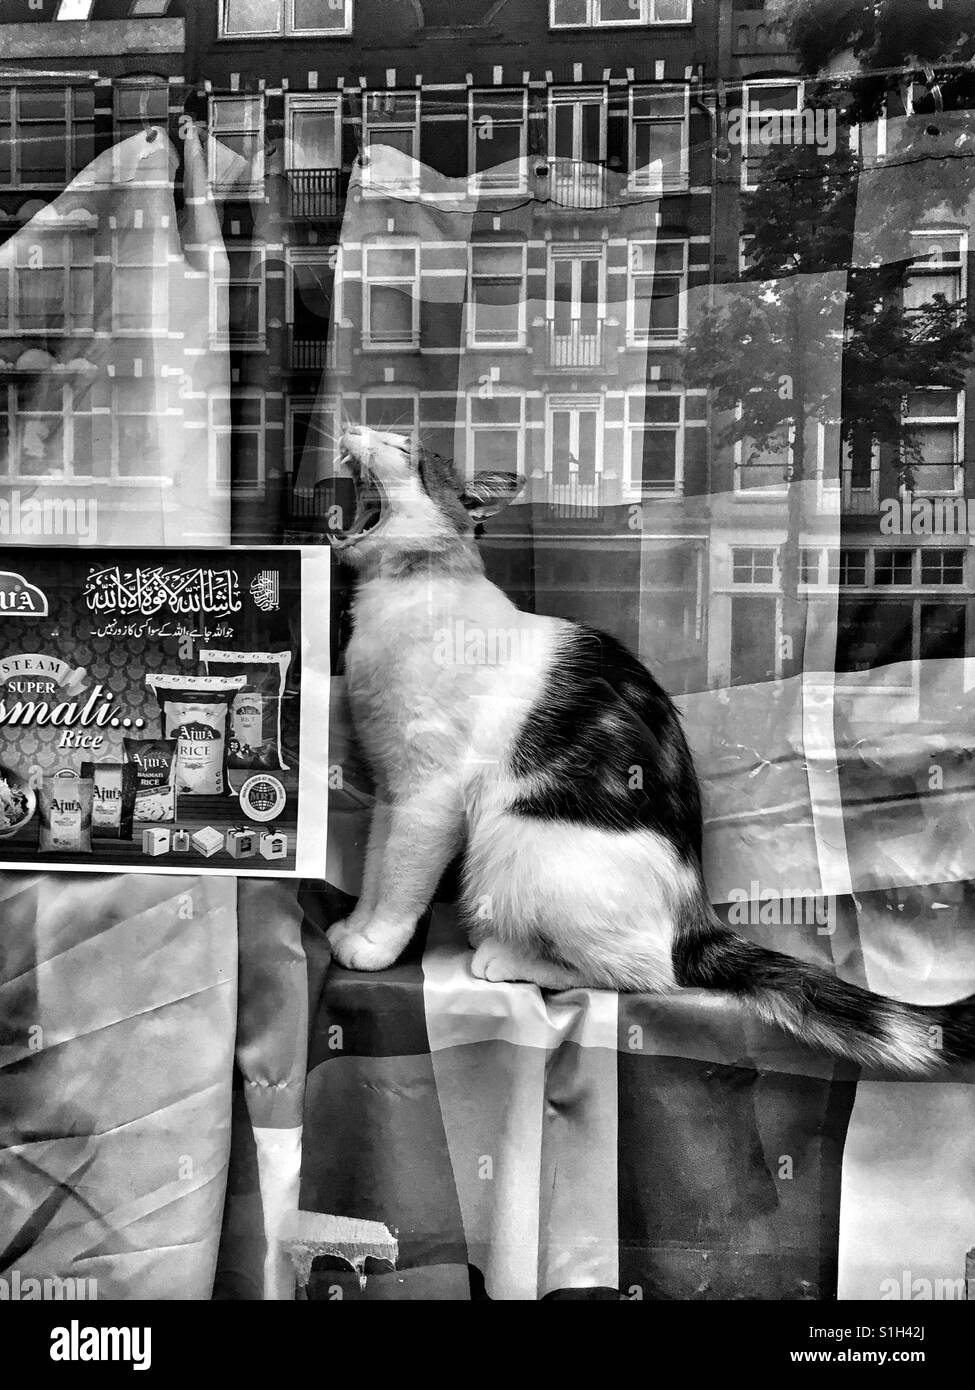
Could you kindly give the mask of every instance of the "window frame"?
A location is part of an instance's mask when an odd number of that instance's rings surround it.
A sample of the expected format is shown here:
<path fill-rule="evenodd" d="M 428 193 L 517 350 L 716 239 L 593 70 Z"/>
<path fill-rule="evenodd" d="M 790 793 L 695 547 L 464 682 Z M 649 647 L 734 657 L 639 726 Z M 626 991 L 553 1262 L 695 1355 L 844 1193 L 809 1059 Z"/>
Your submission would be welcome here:
<path fill-rule="evenodd" d="M 422 272 L 421 242 L 416 238 L 386 236 L 365 242 L 361 246 L 362 268 L 361 274 L 362 292 L 362 346 L 365 351 L 414 352 L 420 347 L 420 307 Z M 410 341 L 376 341 L 373 336 L 371 289 L 377 285 L 397 285 L 411 283 L 412 329 Z M 369 252 L 379 250 L 409 250 L 413 252 L 414 272 L 412 277 L 387 276 L 377 280 L 372 279 L 369 274 Z"/>
<path fill-rule="evenodd" d="M 314 93 L 298 93 L 286 92 L 285 97 L 285 173 L 300 172 L 310 167 L 342 168 L 343 117 L 341 93 L 318 92 Z M 302 166 L 294 163 L 293 153 L 295 145 L 293 116 L 302 111 L 331 114 L 334 120 L 335 149 L 338 155 L 338 163 L 330 166 Z"/>
<path fill-rule="evenodd" d="M 780 483 L 771 486 L 747 488 L 741 486 L 743 470 L 750 466 L 744 461 L 744 439 L 737 439 L 734 443 L 734 480 L 733 495 L 737 498 L 749 499 L 754 498 L 765 502 L 773 498 L 781 499 L 786 495 L 789 484 L 784 476 Z M 795 424 L 791 423 L 787 426 L 788 434 L 788 448 L 784 451 L 783 472 L 792 469 L 794 459 Z M 740 402 L 735 409 L 736 420 L 742 419 L 743 409 Z M 821 472 L 821 459 L 816 459 L 816 476 L 819 477 Z"/>
<path fill-rule="evenodd" d="M 638 501 L 679 497 L 684 497 L 687 423 L 687 395 L 685 390 L 678 388 L 650 392 L 643 388 L 635 387 L 626 391 L 625 396 L 623 421 L 624 437 L 624 476 L 622 492 L 625 501 Z M 673 431 L 676 435 L 674 481 L 672 489 L 653 488 L 648 489 L 642 481 L 642 454 L 638 464 L 633 443 L 637 432 L 644 433 L 648 428 L 655 432 Z M 648 399 L 662 396 L 679 399 L 680 404 L 679 417 L 676 423 L 646 423 L 645 418 L 633 419 L 634 402 L 639 401 L 643 409 Z"/>
<path fill-rule="evenodd" d="M 335 9 L 342 5 L 344 12 L 344 25 L 322 28 L 296 28 L 294 22 L 295 0 L 279 0 L 281 18 L 278 24 L 263 30 L 237 31 L 227 28 L 227 14 L 234 0 L 220 0 L 217 21 L 217 39 L 235 42 L 251 39 L 324 37 L 329 38 L 351 37 L 354 32 L 354 0 L 328 0 L 329 7 Z"/>
<path fill-rule="evenodd" d="M 527 342 L 527 243 L 523 241 L 479 240 L 468 243 L 468 275 L 467 284 L 468 294 L 466 334 L 466 343 L 469 348 L 484 349 L 523 349 Z M 516 275 L 491 277 L 475 274 L 475 259 L 477 251 L 491 248 L 517 249 L 520 253 L 518 324 L 513 337 L 507 339 L 479 338 L 477 334 L 477 301 L 475 295 L 475 286 L 478 281 L 490 280 L 505 283 L 514 282 Z"/>
<path fill-rule="evenodd" d="M 468 480 L 475 476 L 475 437 L 480 432 L 510 430 L 515 432 L 517 438 L 515 459 L 510 464 L 511 470 L 520 473 L 524 472 L 526 452 L 526 430 L 527 408 L 526 391 L 516 388 L 504 387 L 493 391 L 492 398 L 516 399 L 519 404 L 519 422 L 510 424 L 480 423 L 473 421 L 475 403 L 481 399 L 477 390 L 469 390 L 466 394 L 466 404 L 464 424 L 464 477 Z"/>
<path fill-rule="evenodd" d="M 5 416 L 8 447 L 4 467 L 0 467 L 0 482 L 35 485 L 49 482 L 93 484 L 100 480 L 94 471 L 94 460 L 88 473 L 74 473 L 74 462 L 76 454 L 74 443 L 74 423 L 83 416 L 88 416 L 92 437 L 92 451 L 94 455 L 94 412 L 89 394 L 87 410 L 77 409 L 76 396 L 91 388 L 89 383 L 76 384 L 65 377 L 60 377 L 60 411 L 26 411 L 18 400 L 18 389 L 27 383 L 10 377 L 0 382 L 0 414 Z M 30 415 L 59 415 L 62 465 L 58 472 L 25 472 L 21 465 L 23 454 L 21 425 Z"/>
<path fill-rule="evenodd" d="M 266 115 L 264 93 L 233 93 L 211 94 L 208 103 L 207 173 L 209 187 L 213 196 L 222 201 L 245 201 L 264 190 L 266 155 Z M 217 111 L 232 104 L 247 103 L 259 112 L 257 124 L 235 129 L 231 132 L 242 137 L 252 133 L 256 138 L 256 148 L 251 164 L 251 178 L 249 183 L 222 183 L 215 178 L 214 147 L 220 143 L 219 134 L 222 129 L 215 119 Z"/>
<path fill-rule="evenodd" d="M 242 388 L 231 386 L 210 393 L 207 402 L 208 484 L 212 493 L 222 496 L 258 496 L 264 494 L 267 469 L 267 401 L 265 392 L 259 388 Z M 216 477 L 217 449 L 218 441 L 225 436 L 232 445 L 233 438 L 240 438 L 243 434 L 252 435 L 258 439 L 258 477 L 256 481 L 243 486 L 235 485 L 232 475 L 232 453 L 228 451 L 227 459 L 230 476 L 226 483 Z M 261 407 L 259 424 L 242 426 L 233 422 L 233 403 L 244 399 L 260 401 Z M 228 408 L 228 424 L 215 424 L 214 411 L 216 404 L 226 401 Z"/>
<path fill-rule="evenodd" d="M 411 134 L 411 152 L 409 157 L 418 171 L 419 166 L 422 108 L 420 88 L 392 88 L 388 89 L 373 88 L 362 91 L 362 102 L 361 142 L 364 159 L 369 159 L 371 131 L 384 130 L 399 131 L 408 130 Z M 413 120 L 397 119 L 370 125 L 369 116 L 370 103 L 374 106 L 380 98 L 393 98 L 397 101 L 407 97 L 412 100 L 414 112 Z M 363 185 L 368 192 L 371 182 L 371 161 L 365 165 Z M 402 182 L 412 189 L 416 188 L 417 179 L 415 174 Z"/>
<path fill-rule="evenodd" d="M 419 446 L 420 394 L 417 388 L 401 386 L 391 383 L 387 385 L 378 385 L 367 388 L 360 394 L 360 407 L 362 423 L 371 428 L 396 433 L 404 433 L 400 422 L 378 422 L 372 424 L 368 421 L 369 403 L 378 399 L 401 400 L 410 403 L 412 408 L 412 421 L 408 430 L 415 450 Z"/>
<path fill-rule="evenodd" d="M 528 89 L 524 87 L 479 87 L 470 89 L 468 100 L 468 175 L 472 188 L 492 192 L 524 192 L 527 187 L 528 129 Z M 478 97 L 512 95 L 519 92 L 522 99 L 522 114 L 519 123 L 519 167 L 517 180 L 513 182 L 492 177 L 493 169 L 478 171 L 476 167 L 476 153 L 479 138 L 475 112 Z M 500 124 L 505 128 L 513 127 L 516 123 L 513 119 L 505 119 Z"/>
<path fill-rule="evenodd" d="M 681 153 L 679 174 L 664 177 L 661 186 L 662 193 L 685 191 L 689 185 L 690 144 L 689 139 L 690 113 L 690 83 L 630 83 L 628 88 L 627 107 L 627 139 L 628 167 L 627 184 L 629 191 L 645 193 L 653 187 L 648 180 L 639 180 L 638 175 L 639 171 L 636 160 L 637 131 L 639 126 L 670 123 L 674 120 L 670 117 L 658 119 L 635 115 L 635 103 L 642 96 L 650 94 L 673 95 L 680 90 L 684 99 L 684 108 L 681 120 Z"/>
<path fill-rule="evenodd" d="M 228 347 L 234 351 L 264 351 L 267 343 L 267 264 L 266 245 L 262 242 L 228 239 L 222 247 L 211 249 L 210 339 L 213 344 Z M 234 287 L 252 283 L 230 275 L 229 254 L 249 252 L 259 272 L 256 286 L 258 293 L 258 328 L 254 337 L 238 338 L 232 332 L 230 312 L 230 296 Z M 222 288 L 226 294 L 227 313 L 226 328 L 221 328 L 219 318 L 219 295 Z"/>
<path fill-rule="evenodd" d="M 168 333 L 170 322 L 171 294 L 169 259 L 169 236 L 167 230 L 154 225 L 137 227 L 128 226 L 115 228 L 112 233 L 112 260 L 111 313 L 112 333 L 121 337 L 130 338 L 163 336 Z M 152 275 L 150 282 L 154 293 L 158 291 L 164 301 L 157 314 L 162 322 L 157 325 L 126 326 L 120 323 L 121 312 L 119 300 L 120 278 L 117 272 L 121 270 L 154 271 L 159 268 L 161 273 Z M 133 232 L 139 233 L 152 238 L 153 248 L 158 244 L 162 249 L 161 260 L 121 264 L 118 258 L 118 242 L 120 237 Z"/>
<path fill-rule="evenodd" d="M 686 17 L 682 19 L 657 19 L 657 8 L 658 0 L 639 0 L 639 14 L 635 20 L 602 19 L 600 5 L 602 0 L 586 0 L 586 18 L 582 23 L 574 24 L 560 23 L 556 21 L 556 5 L 559 0 L 549 0 L 549 29 L 569 31 L 591 28 L 615 28 L 626 30 L 639 27 L 660 26 L 684 26 L 693 24 L 694 20 L 693 0 L 684 0 Z"/>
<path fill-rule="evenodd" d="M 63 273 L 61 322 L 59 327 L 26 327 L 21 321 L 21 296 L 24 271 L 31 268 L 19 266 L 15 252 L 13 263 L 0 267 L 0 276 L 7 281 L 7 311 L 5 317 L 0 316 L 0 337 L 91 337 L 95 330 L 95 227 L 93 223 L 70 223 L 66 225 L 41 225 L 36 231 L 37 241 L 42 244 L 49 240 L 59 239 L 66 251 L 59 265 Z M 88 312 L 83 316 L 89 321 L 81 324 L 75 321 L 71 311 L 72 297 L 72 270 L 89 269 L 92 275 L 92 295 Z M 83 236 L 88 244 L 88 259 L 77 258 L 74 253 L 75 242 Z"/>
<path fill-rule="evenodd" d="M 93 105 L 90 121 L 76 118 L 74 98 L 76 92 L 94 90 L 89 83 L 66 81 L 59 83 L 51 78 L 41 81 L 5 82 L 0 88 L 0 97 L 5 92 L 9 96 L 11 166 L 9 183 L 0 178 L 0 191 L 14 191 L 20 189 L 56 189 L 61 192 L 94 157 L 95 114 Z M 20 100 L 22 96 L 57 92 L 64 100 L 64 160 L 62 177 L 51 180 L 24 180 L 20 165 L 20 152 L 26 143 L 22 131 L 24 118 L 20 113 Z M 87 160 L 81 160 L 77 155 L 78 127 L 88 126 L 93 151 Z M 38 124 L 58 124 L 57 121 L 28 120 L 28 126 Z"/>
<path fill-rule="evenodd" d="M 626 342 L 629 347 L 665 348 L 679 345 L 686 339 L 689 262 L 689 238 L 667 237 L 654 238 L 631 238 L 627 243 L 627 283 Z M 669 336 L 653 335 L 649 329 L 642 335 L 636 329 L 636 310 L 635 283 L 638 278 L 656 279 L 656 271 L 650 272 L 634 265 L 634 252 L 638 247 L 652 246 L 655 255 L 658 248 L 663 245 L 669 246 L 678 245 L 683 248 L 683 261 L 681 270 L 676 277 L 667 271 L 667 277 L 679 279 L 678 302 L 678 323 L 676 333 Z"/>
<path fill-rule="evenodd" d="M 936 262 L 918 257 L 913 257 L 904 284 L 905 295 L 909 283 L 914 280 L 943 275 L 947 272 L 957 272 L 958 286 L 958 296 L 952 303 L 964 308 L 968 298 L 967 273 L 968 239 L 966 231 L 961 228 L 938 227 L 932 228 L 920 227 L 909 230 L 909 241 L 913 243 L 923 238 L 936 242 L 938 238 L 952 237 L 958 240 L 958 260 Z M 905 302 L 905 313 L 912 314 L 920 312 L 919 308 L 909 309 Z"/>
<path fill-rule="evenodd" d="M 790 77 L 770 77 L 743 80 L 741 92 L 742 139 L 740 149 L 740 184 L 742 191 L 748 192 L 755 191 L 758 187 L 758 182 L 749 182 L 749 166 L 751 94 L 754 89 L 780 88 L 793 87 L 797 89 L 797 101 L 793 110 L 798 114 L 804 109 L 805 99 L 805 79 Z"/>
<path fill-rule="evenodd" d="M 945 397 L 955 396 L 956 410 L 953 415 L 935 416 L 909 416 L 907 412 L 908 396 L 904 398 L 901 417 L 902 427 L 909 432 L 912 426 L 951 425 L 955 426 L 956 456 L 953 465 L 932 465 L 918 464 L 912 465 L 915 471 L 926 466 L 939 467 L 953 466 L 953 487 L 945 489 L 920 487 L 917 477 L 911 490 L 914 496 L 926 497 L 947 496 L 961 496 L 964 490 L 965 458 L 965 422 L 966 390 L 947 387 L 927 386 L 917 388 L 913 394 L 926 393 L 943 393 Z M 900 491 L 904 494 L 908 490 L 901 485 Z"/>

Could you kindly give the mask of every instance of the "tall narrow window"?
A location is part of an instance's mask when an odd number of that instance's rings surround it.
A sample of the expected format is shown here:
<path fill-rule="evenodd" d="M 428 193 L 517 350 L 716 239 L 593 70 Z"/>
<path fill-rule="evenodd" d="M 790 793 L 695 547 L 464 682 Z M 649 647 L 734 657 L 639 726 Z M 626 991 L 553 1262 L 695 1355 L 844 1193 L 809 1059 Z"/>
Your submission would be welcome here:
<path fill-rule="evenodd" d="M 939 389 L 928 389 L 909 393 L 904 404 L 903 425 L 918 456 L 915 460 L 910 453 L 905 453 L 905 461 L 911 463 L 914 476 L 914 491 L 918 493 L 953 493 L 961 490 L 963 467 L 963 393 Z"/>
<path fill-rule="evenodd" d="M 662 345 L 677 343 L 684 332 L 686 316 L 687 268 L 687 241 L 634 242 L 630 243 L 630 280 L 628 300 L 628 338 L 633 344 Z"/>
<path fill-rule="evenodd" d="M 114 236 L 113 279 L 113 317 L 115 329 L 126 332 L 147 333 L 165 331 L 168 327 L 169 292 L 168 243 L 166 229 L 151 227 L 120 230 Z"/>
<path fill-rule="evenodd" d="M 226 260 L 217 259 L 212 279 L 214 298 L 213 332 L 236 348 L 263 348 L 265 341 L 265 256 L 263 246 L 229 243 L 226 248 Z"/>
<path fill-rule="evenodd" d="M 369 91 L 363 97 L 363 139 L 367 154 L 381 163 L 381 167 L 402 168 L 403 159 L 417 161 L 419 157 L 420 97 L 418 92 Z M 383 155 L 383 148 L 395 151 L 400 158 L 391 164 Z M 407 165 L 407 171 L 403 176 L 412 181 L 414 175 L 411 167 Z M 367 166 L 367 175 L 371 176 L 372 163 Z"/>
<path fill-rule="evenodd" d="M 630 89 L 630 134 L 629 179 L 631 188 L 664 191 L 680 189 L 686 186 L 688 175 L 688 92 L 686 87 L 672 88 L 642 86 Z"/>
<path fill-rule="evenodd" d="M 917 314 L 932 303 L 936 296 L 943 296 L 948 305 L 957 305 L 963 300 L 965 289 L 964 267 L 966 256 L 965 238 L 960 231 L 929 231 L 911 232 L 911 240 L 915 253 L 904 288 L 904 307 L 907 312 Z"/>
<path fill-rule="evenodd" d="M 518 472 L 523 465 L 524 425 L 524 397 L 519 393 L 497 392 L 491 397 L 483 398 L 475 394 L 468 395 L 467 438 L 467 471 L 468 477 L 479 471 L 497 471 Z"/>
<path fill-rule="evenodd" d="M 149 126 L 161 126 L 164 130 L 168 125 L 169 86 L 167 81 L 161 77 L 120 81 L 114 87 L 114 111 L 116 140 L 120 142 L 145 131 Z"/>
<path fill-rule="evenodd" d="M 226 197 L 246 197 L 263 189 L 264 169 L 264 102 L 262 96 L 211 97 L 210 108 L 209 164 L 210 183 L 214 191 Z"/>
<path fill-rule="evenodd" d="M 552 193 L 556 202 L 569 207 L 599 207 L 604 201 L 604 164 L 606 157 L 606 96 L 603 88 L 577 89 L 556 89 L 552 94 L 549 119 L 549 142 Z"/>
<path fill-rule="evenodd" d="M 523 244 L 475 243 L 470 248 L 471 263 L 469 329 L 470 346 L 521 346 L 524 341 L 525 301 L 525 248 Z"/>
<path fill-rule="evenodd" d="M 802 107 L 803 85 L 794 81 L 786 82 L 775 81 L 766 83 L 745 83 L 743 89 L 743 119 L 741 127 L 741 186 L 751 189 L 757 186 L 763 162 L 772 148 L 781 148 L 787 132 L 792 130 Z"/>
<path fill-rule="evenodd" d="M 17 241 L 13 297 L 12 328 L 23 333 L 61 334 L 91 330 L 94 325 L 93 239 L 89 232 L 67 234 L 43 234 L 31 242 Z"/>
<path fill-rule="evenodd" d="M 387 243 L 367 246 L 363 249 L 364 261 L 364 339 L 370 346 L 417 346 L 419 339 L 419 249 L 416 245 Z"/>
<path fill-rule="evenodd" d="M 483 187 L 517 190 L 524 185 L 524 171 L 521 163 L 527 155 L 527 92 L 522 89 L 507 91 L 490 89 L 472 91 L 470 100 L 469 169 Z"/>
<path fill-rule="evenodd" d="M 684 424 L 684 403 L 682 393 L 656 393 L 630 392 L 626 402 L 626 418 L 629 485 L 632 492 L 641 496 L 681 493 L 683 489 Z"/>

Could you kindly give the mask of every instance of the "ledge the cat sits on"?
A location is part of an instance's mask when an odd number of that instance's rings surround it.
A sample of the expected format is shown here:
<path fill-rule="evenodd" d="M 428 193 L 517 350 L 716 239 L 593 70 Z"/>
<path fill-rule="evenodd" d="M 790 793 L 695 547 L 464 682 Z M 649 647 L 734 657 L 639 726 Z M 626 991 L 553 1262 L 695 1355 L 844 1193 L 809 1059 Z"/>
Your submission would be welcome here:
<path fill-rule="evenodd" d="M 871 994 L 821 969 L 749 942 L 724 925 L 709 906 L 701 868 L 701 811 L 697 778 L 676 710 L 649 672 L 614 638 L 582 625 L 519 611 L 486 576 L 474 537 L 475 526 L 517 496 L 524 482 L 510 473 L 487 473 L 461 485 L 448 462 L 398 435 L 355 426 L 344 433 L 340 448 L 356 484 L 357 508 L 350 528 L 329 537 L 340 557 L 358 572 L 346 672 L 355 729 L 376 778 L 376 796 L 360 898 L 352 914 L 327 932 L 336 960 L 350 969 L 381 970 L 405 950 L 449 860 L 463 851 L 462 908 L 473 947 L 473 975 L 489 981 L 527 981 L 555 991 L 579 986 L 656 992 L 692 985 L 729 992 L 809 1045 L 863 1063 L 922 1075 L 975 1056 L 975 997 L 940 1006 L 916 1006 Z"/>

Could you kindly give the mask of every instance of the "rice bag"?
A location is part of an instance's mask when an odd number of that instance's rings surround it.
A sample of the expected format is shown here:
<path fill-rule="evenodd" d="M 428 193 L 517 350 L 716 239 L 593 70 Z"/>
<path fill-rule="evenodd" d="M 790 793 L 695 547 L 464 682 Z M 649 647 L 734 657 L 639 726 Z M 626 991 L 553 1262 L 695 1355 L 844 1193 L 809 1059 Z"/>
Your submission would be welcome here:
<path fill-rule="evenodd" d="M 97 838 L 131 839 L 135 793 L 134 767 L 131 763 L 114 762 L 82 763 L 82 778 L 91 778 L 93 785 L 92 816 L 92 835 Z"/>
<path fill-rule="evenodd" d="M 170 822 L 176 819 L 176 771 L 177 749 L 176 740 L 167 738 L 147 739 L 123 738 L 126 762 L 134 769 L 126 783 L 126 794 L 132 797 L 132 817 L 134 821 L 157 822 Z"/>
<path fill-rule="evenodd" d="M 246 683 L 246 677 L 188 676 L 177 674 L 151 674 L 146 676 L 146 685 L 155 695 L 161 707 L 164 736 L 176 740 L 176 791 L 197 795 L 226 793 L 229 789 L 227 774 L 227 748 L 233 700 Z"/>
<path fill-rule="evenodd" d="M 229 768 L 256 770 L 287 770 L 282 753 L 281 726 L 282 700 L 292 652 L 268 652 L 225 651 L 208 649 L 199 654 L 207 675 L 222 677 L 245 676 L 246 684 L 235 697 L 232 706 L 227 760 Z"/>
<path fill-rule="evenodd" d="M 39 826 L 39 851 L 72 854 L 92 852 L 91 835 L 93 783 L 91 777 L 58 776 L 44 776 L 38 790 Z"/>

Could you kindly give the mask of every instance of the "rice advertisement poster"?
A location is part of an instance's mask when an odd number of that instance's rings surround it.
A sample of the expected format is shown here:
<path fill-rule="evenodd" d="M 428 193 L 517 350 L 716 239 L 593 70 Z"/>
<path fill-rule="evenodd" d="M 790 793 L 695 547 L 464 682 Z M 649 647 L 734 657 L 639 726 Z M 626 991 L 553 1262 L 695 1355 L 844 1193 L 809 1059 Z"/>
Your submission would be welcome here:
<path fill-rule="evenodd" d="M 4 557 L 11 568 L 0 568 L 0 865 L 71 869 L 324 875 L 329 659 L 328 551 L 300 548 L 92 552 L 38 548 Z"/>

